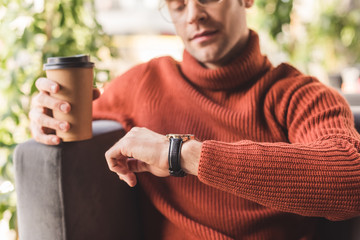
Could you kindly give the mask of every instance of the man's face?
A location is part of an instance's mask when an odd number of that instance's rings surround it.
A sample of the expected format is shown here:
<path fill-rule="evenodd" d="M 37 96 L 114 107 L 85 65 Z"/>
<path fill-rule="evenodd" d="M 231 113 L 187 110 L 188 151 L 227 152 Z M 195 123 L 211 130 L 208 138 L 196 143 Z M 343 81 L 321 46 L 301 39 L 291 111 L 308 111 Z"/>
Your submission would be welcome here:
<path fill-rule="evenodd" d="M 175 28 L 178 36 L 183 40 L 185 48 L 189 53 L 208 68 L 214 68 L 222 66 L 232 60 L 235 55 L 244 47 L 247 41 L 249 32 L 246 21 L 245 9 L 252 6 L 253 0 L 246 2 L 242 0 L 224 0 L 218 3 L 213 3 L 208 6 L 201 6 L 194 0 L 189 0 L 182 13 L 180 18 L 174 21 Z"/>

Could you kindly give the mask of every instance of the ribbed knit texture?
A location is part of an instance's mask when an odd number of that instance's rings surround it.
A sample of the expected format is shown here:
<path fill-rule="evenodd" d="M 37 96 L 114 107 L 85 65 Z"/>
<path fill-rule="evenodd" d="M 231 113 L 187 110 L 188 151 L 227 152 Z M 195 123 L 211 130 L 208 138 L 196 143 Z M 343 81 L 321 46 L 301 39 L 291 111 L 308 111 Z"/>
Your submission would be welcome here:
<path fill-rule="evenodd" d="M 251 31 L 249 42 L 245 50 L 228 66 L 213 70 L 203 68 L 196 60 L 185 51 L 183 61 L 179 63 L 169 57 L 158 58 L 135 67 L 109 84 L 104 94 L 94 103 L 94 118 L 118 120 L 128 130 L 135 126 L 146 127 L 161 134 L 174 133 L 193 133 L 203 142 L 198 176 L 158 178 L 148 173 L 137 174 L 139 182 L 152 203 L 164 217 L 160 234 L 165 239 L 311 239 L 315 219 L 310 217 L 323 217 L 333 220 L 347 219 L 360 213 L 360 137 L 354 127 L 352 114 L 345 100 L 337 93 L 313 78 L 302 74 L 291 66 L 284 64 L 274 68 L 260 52 L 257 33 Z"/>

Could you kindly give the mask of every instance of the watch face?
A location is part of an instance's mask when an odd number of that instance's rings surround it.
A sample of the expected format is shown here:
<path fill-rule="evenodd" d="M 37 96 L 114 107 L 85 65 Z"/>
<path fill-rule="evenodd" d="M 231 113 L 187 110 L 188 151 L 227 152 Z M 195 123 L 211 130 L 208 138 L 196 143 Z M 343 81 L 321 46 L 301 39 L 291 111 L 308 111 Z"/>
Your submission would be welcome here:
<path fill-rule="evenodd" d="M 182 139 L 184 143 L 186 141 L 195 139 L 195 136 L 191 134 L 167 134 L 166 136 L 168 139 L 173 138 Z"/>

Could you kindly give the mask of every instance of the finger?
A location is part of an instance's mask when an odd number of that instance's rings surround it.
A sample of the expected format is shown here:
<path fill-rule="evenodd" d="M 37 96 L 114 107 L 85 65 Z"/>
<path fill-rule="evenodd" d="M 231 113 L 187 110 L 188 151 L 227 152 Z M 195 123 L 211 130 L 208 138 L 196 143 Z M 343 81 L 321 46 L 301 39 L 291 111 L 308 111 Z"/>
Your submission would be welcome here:
<path fill-rule="evenodd" d="M 39 78 L 35 83 L 36 86 L 39 91 L 44 91 L 53 93 L 57 93 L 60 89 L 60 86 L 55 82 L 49 79 L 45 78 Z"/>
<path fill-rule="evenodd" d="M 59 137 L 53 134 L 45 134 L 43 130 L 40 128 L 32 128 L 31 131 L 31 133 L 34 139 L 38 142 L 49 145 L 56 145 L 60 144 L 61 140 Z"/>
<path fill-rule="evenodd" d="M 33 108 L 29 113 L 29 117 L 31 121 L 31 127 L 34 128 L 44 128 L 42 127 L 49 128 L 55 130 L 59 130 L 65 132 L 69 130 L 70 129 L 70 125 L 69 123 L 64 121 L 60 121 L 47 115 L 43 113 L 45 109 L 41 108 Z"/>
<path fill-rule="evenodd" d="M 97 88 L 93 88 L 93 100 L 95 100 L 100 97 L 101 94 L 99 89 Z"/>
<path fill-rule="evenodd" d="M 128 169 L 127 164 L 119 163 L 115 165 L 111 163 L 110 162 L 109 169 L 117 174 L 121 180 L 125 181 L 130 187 L 134 187 L 136 185 L 137 181 L 135 174 Z"/>
<path fill-rule="evenodd" d="M 33 101 L 33 105 L 36 107 L 44 107 L 50 109 L 55 110 L 55 109 L 60 111 L 66 113 L 70 112 L 71 108 L 71 105 L 67 102 L 61 100 L 55 99 L 57 98 L 52 97 L 45 92 L 42 91 L 34 97 Z"/>
<path fill-rule="evenodd" d="M 130 187 L 134 187 L 136 184 L 136 177 L 134 173 L 129 170 L 126 160 L 128 158 L 119 154 L 114 155 L 116 151 L 114 147 L 110 149 L 105 153 L 105 156 L 109 169 L 114 172 L 118 174 L 119 178 L 127 183 Z"/>
<path fill-rule="evenodd" d="M 136 186 L 137 182 L 136 175 L 133 173 L 129 174 L 125 174 L 127 175 L 119 174 L 118 175 L 120 180 L 124 181 L 131 187 L 132 187 Z"/>

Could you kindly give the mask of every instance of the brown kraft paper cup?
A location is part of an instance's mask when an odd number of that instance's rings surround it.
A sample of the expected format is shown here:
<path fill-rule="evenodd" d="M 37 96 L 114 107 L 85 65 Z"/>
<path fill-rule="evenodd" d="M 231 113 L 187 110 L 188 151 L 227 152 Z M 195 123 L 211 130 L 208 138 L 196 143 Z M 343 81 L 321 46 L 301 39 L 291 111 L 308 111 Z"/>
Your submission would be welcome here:
<path fill-rule="evenodd" d="M 65 132 L 56 130 L 56 135 L 62 139 L 62 141 L 66 142 L 86 140 L 92 138 L 92 109 L 93 87 L 93 63 L 88 62 L 88 56 L 82 55 L 77 56 L 48 59 L 48 63 L 43 66 L 46 71 L 47 78 L 58 83 L 60 86 L 60 90 L 55 94 L 50 92 L 50 96 L 67 102 L 71 105 L 71 109 L 69 113 L 64 113 L 57 109 L 53 110 L 53 115 L 55 119 L 62 121 L 67 121 L 70 125 L 69 131 Z M 77 60 L 84 62 L 76 62 Z M 69 64 L 68 61 L 72 61 Z"/>

